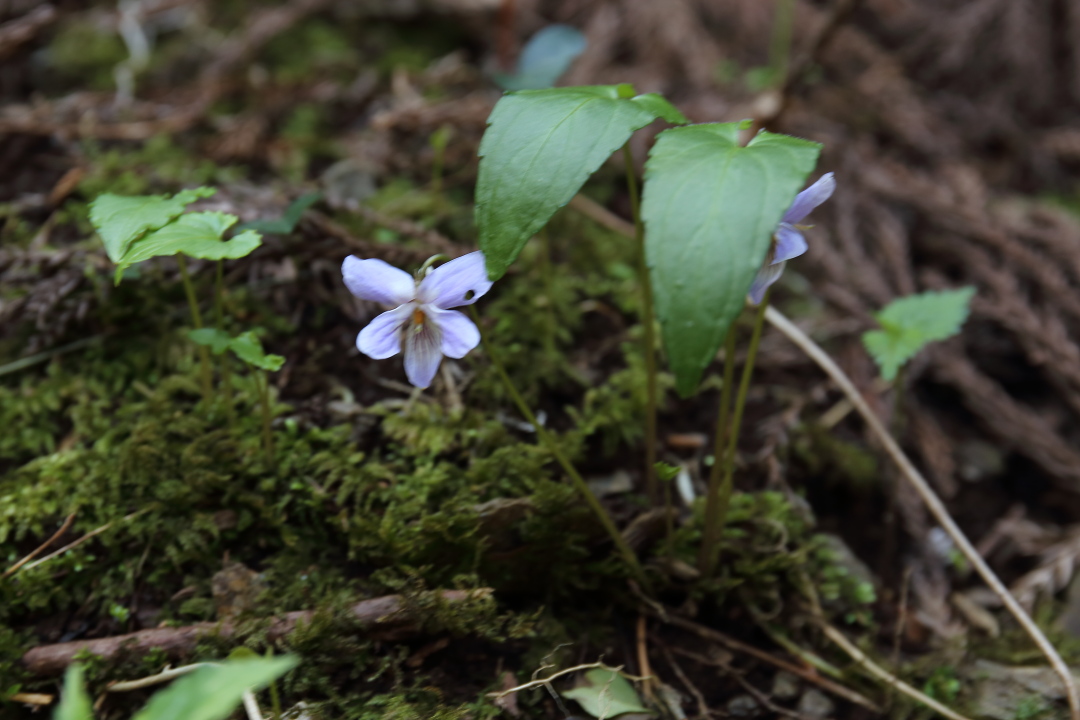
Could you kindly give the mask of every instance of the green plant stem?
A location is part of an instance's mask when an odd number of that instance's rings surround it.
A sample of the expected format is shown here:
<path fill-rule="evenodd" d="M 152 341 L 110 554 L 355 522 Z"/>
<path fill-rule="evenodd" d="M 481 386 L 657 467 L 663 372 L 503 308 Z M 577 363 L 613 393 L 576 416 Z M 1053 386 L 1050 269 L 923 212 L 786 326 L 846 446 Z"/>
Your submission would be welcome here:
<path fill-rule="evenodd" d="M 720 541 L 725 523 L 733 488 L 733 477 L 737 444 L 740 432 L 743 413 L 762 332 L 766 312 L 771 292 L 767 291 L 758 309 L 731 419 L 726 450 L 723 461 L 724 467 L 724 477 L 719 489 L 718 506 L 714 534 L 716 541 L 705 556 L 706 563 L 700 569 L 703 577 L 707 579 L 713 577 L 719 557 Z"/>
<path fill-rule="evenodd" d="M 228 422 L 231 429 L 235 429 L 236 421 L 232 386 L 231 381 L 231 362 L 227 352 L 220 355 L 222 382 Z M 215 317 L 218 330 L 224 332 L 224 309 L 223 262 L 218 259 L 216 268 L 215 285 Z"/>
<path fill-rule="evenodd" d="M 193 285 L 187 267 L 186 258 L 181 253 L 176 256 L 182 280 L 189 304 L 193 322 L 195 329 L 202 329 L 203 325 Z M 204 346 L 199 346 L 198 351 L 200 360 L 201 380 L 204 400 L 209 402 L 212 395 L 212 385 L 211 372 L 208 349 Z"/>
<path fill-rule="evenodd" d="M 725 342 L 723 381 L 717 415 L 713 459 L 708 486 L 701 544 L 699 549 L 698 568 L 703 573 L 709 565 L 710 557 L 717 552 L 719 541 L 719 530 L 718 523 L 721 495 L 720 490 L 723 473 L 725 454 L 724 450 L 730 415 L 732 388 L 734 384 L 734 375 L 736 344 L 736 325 L 734 321 L 728 331 Z"/>
<path fill-rule="evenodd" d="M 554 438 L 540 423 L 516 388 L 482 329 L 480 335 L 483 348 L 520 413 L 534 428 L 539 438 L 562 468 L 609 535 L 628 566 L 632 574 L 646 592 L 651 592 L 651 586 L 637 558 L 605 510 Z M 482 327 L 475 306 L 468 306 L 471 316 L 478 329 Z"/>
<path fill-rule="evenodd" d="M 650 275 L 645 250 L 643 221 L 641 217 L 638 187 L 632 151 L 628 140 L 623 147 L 628 189 L 634 225 L 638 257 L 638 274 L 641 293 L 641 317 L 644 332 L 643 336 L 647 399 L 645 423 L 645 471 L 647 495 L 652 503 L 658 502 L 656 468 L 658 388 L 655 352 L 656 344 L 654 310 Z"/>
<path fill-rule="evenodd" d="M 256 370 L 256 381 L 259 391 L 262 416 L 262 429 L 264 450 L 268 466 L 273 466 L 274 454 L 271 421 L 271 410 L 269 386 L 269 374 L 263 370 Z"/>
<path fill-rule="evenodd" d="M 794 14 L 794 0 L 775 0 L 775 12 L 769 51 L 772 86 L 778 88 L 783 86 L 787 78 Z"/>

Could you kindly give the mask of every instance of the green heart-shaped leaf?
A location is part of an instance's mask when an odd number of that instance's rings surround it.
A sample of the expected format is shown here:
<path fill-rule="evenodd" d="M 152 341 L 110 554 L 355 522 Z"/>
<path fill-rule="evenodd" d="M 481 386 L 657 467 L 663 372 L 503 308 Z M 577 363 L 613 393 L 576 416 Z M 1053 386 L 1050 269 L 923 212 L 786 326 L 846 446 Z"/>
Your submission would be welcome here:
<path fill-rule="evenodd" d="M 715 356 L 729 328 L 744 306 L 746 295 L 769 250 L 775 229 L 815 164 L 820 151 L 820 144 L 788 136 L 761 132 L 744 147 L 737 142 L 742 123 L 716 123 L 673 128 L 660 133 L 647 161 L 642 213 L 646 228 L 646 253 L 653 284 L 656 310 L 679 393 L 685 397 L 694 391 L 703 372 Z"/>
<path fill-rule="evenodd" d="M 184 190 L 171 197 L 163 195 L 143 196 L 121 196 L 108 193 L 100 195 L 90 204 L 90 220 L 102 239 L 108 256 L 112 262 L 118 263 L 133 242 L 148 231 L 161 228 L 183 212 L 186 206 L 198 199 L 212 196 L 216 192 L 213 188 L 200 187 L 194 189 Z"/>
<path fill-rule="evenodd" d="M 687 122 L 680 112 L 658 94 L 634 96 L 632 87 L 624 86 L 592 86 L 520 91 L 504 95 L 495 106 L 479 150 L 480 160 L 476 194 L 476 216 L 480 249 L 484 252 L 490 279 L 499 279 L 513 262 L 527 241 L 546 224 L 555 211 L 569 202 L 592 173 L 637 130 L 660 117 L 674 124 Z"/>
<path fill-rule="evenodd" d="M 563 697 L 577 701 L 586 712 L 600 720 L 605 720 L 628 712 L 649 713 L 648 709 L 644 707 L 630 682 L 616 671 L 604 668 L 595 668 L 586 672 L 587 685 L 562 692 Z"/>
<path fill-rule="evenodd" d="M 263 238 L 256 232 L 248 230 L 227 241 L 222 240 L 225 231 L 238 220 L 235 216 L 219 212 L 201 212 L 182 215 L 173 222 L 134 243 L 117 263 L 116 279 L 117 283 L 123 270 L 133 264 L 153 257 L 173 255 L 179 253 L 195 258 L 216 260 L 228 258 L 233 259 L 246 256 L 261 244 Z"/>

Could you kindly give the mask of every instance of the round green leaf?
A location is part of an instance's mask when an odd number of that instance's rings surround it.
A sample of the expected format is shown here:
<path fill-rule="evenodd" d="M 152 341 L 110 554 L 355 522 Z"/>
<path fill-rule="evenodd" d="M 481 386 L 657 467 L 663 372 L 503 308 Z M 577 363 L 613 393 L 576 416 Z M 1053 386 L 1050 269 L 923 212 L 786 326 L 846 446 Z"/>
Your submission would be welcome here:
<path fill-rule="evenodd" d="M 737 143 L 741 123 L 716 123 L 672 128 L 660 134 L 647 162 L 642 211 L 646 229 L 646 256 L 652 275 L 656 311 L 679 394 L 686 396 L 694 391 L 706 366 L 712 361 L 729 328 L 744 306 L 746 295 L 769 250 L 775 229 L 817 161 L 821 145 L 790 136 L 761 132 L 744 148 Z"/>
<path fill-rule="evenodd" d="M 567 204 L 593 172 L 638 129 L 661 117 L 672 123 L 687 122 L 678 110 L 657 94 L 623 97 L 618 86 L 588 86 L 521 91 L 504 95 L 495 106 L 479 150 L 480 160 L 476 194 L 476 216 L 480 249 L 484 252 L 490 279 L 501 278 L 531 236 L 540 230 L 557 209 Z"/>

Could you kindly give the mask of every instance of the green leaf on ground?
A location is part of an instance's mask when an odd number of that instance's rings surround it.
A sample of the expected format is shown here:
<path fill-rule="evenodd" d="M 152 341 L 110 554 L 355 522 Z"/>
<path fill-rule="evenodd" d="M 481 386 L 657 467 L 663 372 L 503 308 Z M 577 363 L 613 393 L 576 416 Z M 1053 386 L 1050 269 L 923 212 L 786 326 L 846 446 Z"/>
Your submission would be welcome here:
<path fill-rule="evenodd" d="M 229 347 L 241 360 L 255 367 L 274 372 L 280 369 L 285 362 L 285 358 L 279 355 L 265 353 L 257 336 L 253 331 L 247 331 L 231 340 Z"/>
<path fill-rule="evenodd" d="M 514 261 L 527 241 L 544 226 L 556 210 L 568 203 L 594 171 L 636 131 L 660 117 L 672 123 L 686 123 L 682 113 L 657 94 L 634 96 L 630 85 L 613 86 L 593 86 L 520 91 L 504 95 L 495 106 L 479 150 L 480 160 L 476 194 L 476 217 L 480 248 L 485 254 L 489 277 L 499 279 Z"/>
<path fill-rule="evenodd" d="M 586 672 L 587 685 L 561 692 L 562 697 L 574 700 L 588 713 L 599 720 L 603 720 L 631 712 L 652 714 L 641 702 L 639 697 L 630 682 L 616 671 L 604 668 L 594 668 Z"/>
<path fill-rule="evenodd" d="M 116 281 L 126 267 L 149 258 L 182 253 L 190 257 L 213 260 L 244 257 L 260 245 L 262 241 L 261 235 L 253 231 L 245 231 L 227 241 L 222 239 L 224 234 L 237 220 L 235 216 L 219 212 L 200 212 L 182 215 L 173 222 L 150 234 L 131 247 L 117 263 Z"/>
<path fill-rule="evenodd" d="M 685 397 L 694 391 L 705 368 L 712 362 L 730 327 L 744 307 L 746 295 L 771 246 L 773 232 L 817 161 L 821 145 L 802 139 L 762 131 L 744 148 L 737 142 L 742 123 L 715 123 L 672 128 L 660 133 L 647 161 L 642 213 L 646 228 L 646 256 L 652 275 L 656 310 L 679 393 Z"/>
<path fill-rule="evenodd" d="M 145 233 L 163 227 L 183 212 L 186 206 L 201 198 L 209 197 L 216 192 L 213 188 L 200 187 L 195 189 L 183 190 L 171 197 L 164 195 L 140 196 L 122 196 L 106 193 L 98 196 L 90 203 L 90 221 L 102 239 L 108 256 L 112 262 L 118 263 L 133 242 Z"/>
<path fill-rule="evenodd" d="M 890 381 L 894 380 L 903 364 L 920 351 L 929 343 L 946 339 L 958 333 L 968 316 L 970 302 L 976 291 L 973 286 L 950 291 L 931 291 L 894 300 L 875 316 L 884 329 L 868 331 L 862 335 L 863 344 L 878 365 L 885 380 Z"/>
<path fill-rule="evenodd" d="M 291 203 L 280 218 L 270 219 L 261 219 L 243 223 L 237 226 L 236 231 L 254 230 L 261 233 L 286 235 L 292 232 L 306 211 L 312 206 L 324 198 L 321 192 L 313 192 L 302 195 Z"/>
<path fill-rule="evenodd" d="M 61 701 L 55 712 L 54 720 L 93 720 L 92 705 L 84 685 L 83 672 L 80 665 L 74 664 L 69 667 L 65 675 L 63 692 L 61 696 Z"/>
<path fill-rule="evenodd" d="M 228 661 L 219 665 L 203 667 L 177 680 L 166 689 L 156 693 L 142 710 L 134 716 L 134 720 L 222 720 L 230 715 L 241 702 L 244 692 L 260 689 L 279 677 L 296 665 L 297 661 L 294 657 L 282 656 L 273 658 L 265 658 Z"/>

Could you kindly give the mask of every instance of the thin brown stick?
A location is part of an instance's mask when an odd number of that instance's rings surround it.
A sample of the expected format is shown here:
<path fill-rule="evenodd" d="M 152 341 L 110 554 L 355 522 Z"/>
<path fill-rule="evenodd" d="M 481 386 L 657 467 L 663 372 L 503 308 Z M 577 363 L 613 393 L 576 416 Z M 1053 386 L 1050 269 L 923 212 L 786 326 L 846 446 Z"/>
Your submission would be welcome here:
<path fill-rule="evenodd" d="M 7 569 L 0 577 L 0 579 L 5 579 L 12 575 L 24 565 L 32 560 L 36 557 L 66 532 L 72 524 L 76 516 L 76 512 L 72 512 L 66 519 L 62 525 L 50 538 L 26 556 Z"/>
<path fill-rule="evenodd" d="M 861 694 L 842 685 L 819 675 L 814 671 L 779 658 L 767 652 L 740 641 L 714 629 L 677 616 L 669 612 L 661 619 L 671 624 L 694 633 L 704 638 L 716 641 L 732 649 L 743 653 L 788 672 L 816 685 L 829 692 L 848 701 L 880 714 L 882 710 L 878 705 Z"/>
<path fill-rule="evenodd" d="M 926 480 L 902 450 L 841 368 L 811 339 L 780 312 L 770 306 L 765 318 L 808 355 L 837 384 L 869 426 L 906 479 L 911 483 L 936 520 L 986 583 L 1000 599 L 1046 657 L 1063 682 L 1070 707 L 1072 720 L 1080 720 L 1080 696 L 1067 665 L 1054 647 L 969 541 Z"/>
<path fill-rule="evenodd" d="M 675 652 L 699 663 L 719 667 L 729 675 L 749 694 L 760 704 L 770 711 L 778 715 L 796 718 L 802 717 L 796 712 L 779 706 L 772 702 L 767 694 L 756 687 L 743 676 L 743 672 L 733 667 L 728 663 L 720 659 L 709 658 L 685 649 L 676 647 Z"/>
<path fill-rule="evenodd" d="M 685 673 L 675 660 L 670 650 L 664 645 L 659 645 L 669 666 L 682 683 L 687 690 L 694 698 L 698 708 L 698 715 L 702 718 L 710 718 L 710 711 L 702 693 L 689 679 Z"/>
<path fill-rule="evenodd" d="M 76 540 L 46 556 L 25 566 L 26 571 L 36 567 L 48 561 L 73 549 L 95 536 L 104 532 L 109 529 L 117 522 L 125 522 L 149 511 L 152 508 L 145 508 L 141 510 L 126 516 L 119 521 L 110 522 L 91 531 Z"/>
<path fill-rule="evenodd" d="M 636 625 L 636 651 L 639 673 L 645 679 L 642 683 L 643 690 L 649 701 L 655 704 L 656 700 L 653 687 L 653 675 L 648 656 L 647 617 L 643 614 L 639 614 Z"/>

